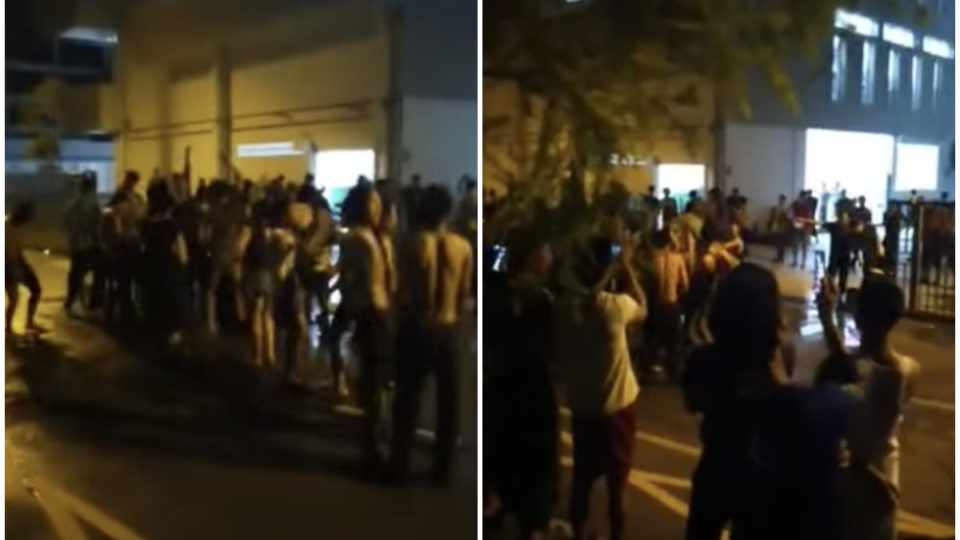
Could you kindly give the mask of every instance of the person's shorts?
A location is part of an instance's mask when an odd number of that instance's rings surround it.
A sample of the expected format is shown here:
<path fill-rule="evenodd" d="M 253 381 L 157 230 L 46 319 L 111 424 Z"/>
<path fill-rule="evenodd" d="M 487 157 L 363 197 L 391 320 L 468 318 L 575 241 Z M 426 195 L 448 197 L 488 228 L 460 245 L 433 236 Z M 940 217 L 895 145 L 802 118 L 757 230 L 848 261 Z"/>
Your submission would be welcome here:
<path fill-rule="evenodd" d="M 276 287 L 275 279 L 273 273 L 266 269 L 251 270 L 246 271 L 243 278 L 245 292 L 252 298 L 263 296 L 271 299 L 275 295 Z"/>
<path fill-rule="evenodd" d="M 634 403 L 618 411 L 600 416 L 574 416 L 573 421 L 574 468 L 591 477 L 606 475 L 627 475 L 631 469 L 636 425 Z"/>

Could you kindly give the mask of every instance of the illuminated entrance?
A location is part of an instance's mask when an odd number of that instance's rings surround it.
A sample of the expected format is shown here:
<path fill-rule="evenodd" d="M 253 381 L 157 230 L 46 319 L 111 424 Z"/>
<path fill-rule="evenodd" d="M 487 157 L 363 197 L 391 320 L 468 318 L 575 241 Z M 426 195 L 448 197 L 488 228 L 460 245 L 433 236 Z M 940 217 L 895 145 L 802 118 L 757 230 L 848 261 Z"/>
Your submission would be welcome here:
<path fill-rule="evenodd" d="M 359 177 L 363 176 L 371 180 L 375 179 L 376 156 L 374 150 L 370 149 L 319 150 L 315 155 L 314 161 L 315 165 L 314 172 L 317 188 L 326 188 L 325 195 L 335 212 L 349 190 L 355 185 Z"/>
<path fill-rule="evenodd" d="M 886 134 L 818 129 L 806 129 L 806 145 L 804 186 L 821 200 L 817 218 L 833 222 L 835 212 L 834 205 L 842 189 L 846 189 L 848 197 L 855 199 L 860 196 L 866 197 L 866 204 L 871 211 L 875 222 L 879 222 L 886 207 L 888 196 L 888 178 L 893 173 L 894 137 Z"/>

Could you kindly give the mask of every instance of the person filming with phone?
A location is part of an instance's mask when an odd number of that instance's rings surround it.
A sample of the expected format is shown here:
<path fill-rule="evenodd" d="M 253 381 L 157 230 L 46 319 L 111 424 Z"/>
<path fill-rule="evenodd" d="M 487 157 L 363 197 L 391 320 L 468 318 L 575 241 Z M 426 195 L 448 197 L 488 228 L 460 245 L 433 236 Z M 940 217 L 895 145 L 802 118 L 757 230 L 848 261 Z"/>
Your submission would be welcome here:
<path fill-rule="evenodd" d="M 575 266 L 576 281 L 566 287 L 557 304 L 557 350 L 564 375 L 566 395 L 573 417 L 573 482 L 570 511 L 575 538 L 584 538 L 591 488 L 598 477 L 606 477 L 611 539 L 624 538 L 625 517 L 624 492 L 630 470 L 635 436 L 635 406 L 640 390 L 631 362 L 627 338 L 628 327 L 642 324 L 647 317 L 647 302 L 630 262 L 634 256 L 630 243 L 618 245 L 608 239 L 593 238 Z M 623 293 L 608 292 L 614 280 Z"/>

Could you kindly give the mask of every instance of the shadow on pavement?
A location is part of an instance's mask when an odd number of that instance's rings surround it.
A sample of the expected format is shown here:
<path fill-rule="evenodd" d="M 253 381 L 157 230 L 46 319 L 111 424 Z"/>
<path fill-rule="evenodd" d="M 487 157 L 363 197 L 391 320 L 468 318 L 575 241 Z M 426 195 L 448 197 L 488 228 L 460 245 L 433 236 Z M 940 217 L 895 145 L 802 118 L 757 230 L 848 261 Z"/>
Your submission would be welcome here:
<path fill-rule="evenodd" d="M 7 369 L 7 379 L 18 378 L 25 383 L 27 398 L 16 397 L 7 420 L 7 426 L 41 415 L 44 426 L 54 435 L 217 462 L 287 469 L 322 469 L 327 471 L 349 473 L 355 461 L 352 450 L 354 441 L 358 440 L 358 423 L 353 419 L 332 414 L 315 414 L 329 408 L 331 401 L 313 393 L 277 395 L 277 389 L 241 366 L 192 364 L 161 369 L 150 365 L 136 365 L 137 360 L 119 363 L 87 361 L 71 357 L 58 345 L 44 340 L 28 344 L 7 344 L 8 358 L 15 363 Z M 213 400 L 202 380 L 217 379 L 220 384 Z M 183 379 L 190 379 L 195 384 L 183 385 Z"/>

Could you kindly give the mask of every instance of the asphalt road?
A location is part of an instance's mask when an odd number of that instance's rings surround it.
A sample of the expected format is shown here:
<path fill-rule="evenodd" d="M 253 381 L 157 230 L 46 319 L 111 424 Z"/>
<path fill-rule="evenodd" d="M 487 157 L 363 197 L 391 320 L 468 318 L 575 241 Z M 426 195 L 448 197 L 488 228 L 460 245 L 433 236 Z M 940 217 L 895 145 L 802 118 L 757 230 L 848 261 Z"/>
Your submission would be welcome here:
<path fill-rule="evenodd" d="M 8 538 L 27 540 L 74 538 L 129 540 L 379 538 L 472 538 L 477 528 L 476 439 L 476 393 L 475 334 L 466 345 L 463 375 L 463 442 L 452 487 L 433 487 L 427 480 L 431 409 L 429 396 L 425 396 L 422 435 L 414 460 L 414 477 L 407 488 L 391 488 L 357 475 L 357 408 L 336 401 L 321 389 L 278 398 L 233 368 L 198 371 L 154 364 L 131 352 L 93 323 L 66 318 L 60 309 L 66 265 L 62 259 L 32 256 L 46 291 L 38 319 L 52 331 L 37 343 L 6 343 L 6 518 Z M 252 399 L 237 401 L 236 390 L 250 391 Z"/>
<path fill-rule="evenodd" d="M 952 326 L 905 320 L 895 330 L 891 341 L 898 350 L 918 360 L 922 367 L 917 396 L 907 411 L 901 433 L 901 512 L 898 525 L 902 538 L 954 538 L 955 453 L 954 386 L 955 334 Z M 671 386 L 647 386 L 642 389 L 638 404 L 636 444 L 627 498 L 627 539 L 657 540 L 682 538 L 690 491 L 690 478 L 698 457 L 697 418 L 685 414 L 679 389 Z M 786 302 L 786 318 L 795 324 L 799 372 L 812 373 L 825 352 L 815 312 L 807 303 Z M 560 495 L 556 507 L 552 538 L 565 538 L 570 526 L 566 520 L 569 495 L 571 447 L 569 417 L 562 416 L 562 460 L 565 464 Z M 780 267 L 776 272 L 783 291 L 794 297 L 808 295 L 810 277 Z M 597 483 L 592 496 L 590 528 L 601 538 L 606 534 L 605 499 L 602 485 Z M 509 538 L 515 530 L 509 522 L 501 532 L 487 534 L 487 538 Z"/>

